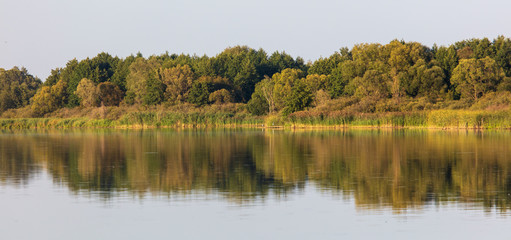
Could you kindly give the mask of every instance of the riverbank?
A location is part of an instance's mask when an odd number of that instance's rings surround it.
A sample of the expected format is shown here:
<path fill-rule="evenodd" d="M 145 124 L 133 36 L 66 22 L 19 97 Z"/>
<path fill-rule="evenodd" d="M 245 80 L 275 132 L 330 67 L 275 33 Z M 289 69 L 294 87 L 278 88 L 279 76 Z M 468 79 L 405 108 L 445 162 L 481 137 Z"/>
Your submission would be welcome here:
<path fill-rule="evenodd" d="M 281 115 L 257 116 L 242 112 L 210 111 L 191 111 L 185 112 L 153 110 L 129 111 L 122 113 L 97 115 L 73 114 L 76 116 L 53 116 L 42 118 L 10 118 L 0 119 L 0 129 L 44 129 L 95 128 L 193 128 L 216 127 L 246 127 L 269 128 L 424 128 L 447 129 L 511 129 L 511 112 L 507 110 L 491 111 L 443 110 L 407 112 L 373 113 L 323 112 L 302 111 L 285 116 Z M 90 113 L 92 111 L 82 111 L 82 113 Z"/>

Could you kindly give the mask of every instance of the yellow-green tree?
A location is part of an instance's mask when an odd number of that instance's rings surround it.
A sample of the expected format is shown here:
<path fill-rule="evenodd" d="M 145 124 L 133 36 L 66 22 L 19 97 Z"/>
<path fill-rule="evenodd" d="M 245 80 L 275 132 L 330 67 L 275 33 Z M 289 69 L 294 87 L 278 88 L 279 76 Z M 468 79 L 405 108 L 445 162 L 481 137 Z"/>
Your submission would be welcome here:
<path fill-rule="evenodd" d="M 209 95 L 209 102 L 216 103 L 216 104 L 229 103 L 233 101 L 233 98 L 231 94 L 228 90 L 224 89 L 220 89 L 220 90 L 215 91 Z"/>
<path fill-rule="evenodd" d="M 452 76 L 451 81 L 455 86 L 456 91 L 461 94 L 462 99 L 476 100 L 481 97 L 486 93 L 490 91 L 495 90 L 497 85 L 501 82 L 504 77 L 503 71 L 494 60 L 488 57 L 480 59 L 461 59 L 458 66 L 454 70 Z"/>
<path fill-rule="evenodd" d="M 98 105 L 98 95 L 97 91 L 96 86 L 92 81 L 86 78 L 83 78 L 79 83 L 75 92 L 75 93 L 81 100 L 81 105 L 85 107 L 94 107 Z"/>
<path fill-rule="evenodd" d="M 36 116 L 43 116 L 44 114 L 52 112 L 62 107 L 67 99 L 68 95 L 66 90 L 67 88 L 67 84 L 64 80 L 59 80 L 56 84 L 51 87 L 47 86 L 42 87 L 34 96 L 31 101 L 32 101 L 31 108 Z"/>
<path fill-rule="evenodd" d="M 356 77 L 351 83 L 355 89 L 354 93 L 356 97 L 361 98 L 365 98 L 367 97 L 379 99 L 388 97 L 390 94 L 390 89 L 392 86 L 392 79 L 391 75 L 387 72 L 380 70 L 369 70 L 364 73 L 363 77 Z"/>
<path fill-rule="evenodd" d="M 166 69 L 160 69 L 159 74 L 162 81 L 166 86 L 165 94 L 165 98 L 167 101 L 181 103 L 179 102 L 184 102 L 187 98 L 188 92 L 190 89 L 195 78 L 195 75 L 192 70 L 188 65 L 178 65 L 172 68 Z"/>
<path fill-rule="evenodd" d="M 161 96 L 160 96 L 163 91 L 161 81 L 158 79 L 156 79 L 157 69 L 160 69 L 160 64 L 157 59 L 153 58 L 146 60 L 143 58 L 139 57 L 129 66 L 130 72 L 127 78 L 127 82 L 126 86 L 127 88 L 126 99 L 128 103 L 143 104 L 143 103 L 148 105 L 150 104 L 159 103 L 156 101 L 161 100 Z"/>
<path fill-rule="evenodd" d="M 304 74 L 301 70 L 297 69 L 291 69 L 287 68 L 289 69 L 284 69 L 281 73 L 277 73 L 273 75 L 272 80 L 274 82 L 273 97 L 276 110 L 279 111 L 286 107 L 286 99 L 291 92 L 294 85 L 302 78 Z"/>
<path fill-rule="evenodd" d="M 32 100 L 31 108 L 34 113 L 34 115 L 39 116 L 41 116 L 45 114 L 53 111 L 56 109 L 54 105 L 52 105 L 52 102 L 51 87 L 47 86 L 43 86 L 34 96 Z"/>
<path fill-rule="evenodd" d="M 307 75 L 307 77 L 303 80 L 306 85 L 309 92 L 314 96 L 313 99 L 314 105 L 320 105 L 320 104 L 328 99 L 330 99 L 330 95 L 325 91 L 329 82 L 329 77 L 326 75 L 310 74 L 312 75 Z"/>

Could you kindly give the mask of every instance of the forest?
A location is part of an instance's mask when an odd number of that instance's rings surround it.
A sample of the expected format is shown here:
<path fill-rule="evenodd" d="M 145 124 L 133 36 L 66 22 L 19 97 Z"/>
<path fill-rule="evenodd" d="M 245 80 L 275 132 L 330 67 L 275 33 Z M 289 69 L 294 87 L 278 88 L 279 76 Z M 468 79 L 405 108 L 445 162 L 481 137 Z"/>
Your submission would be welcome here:
<path fill-rule="evenodd" d="M 167 53 L 145 57 L 140 53 L 122 58 L 102 52 L 93 58 L 70 60 L 64 67 L 54 69 L 44 82 L 33 76 L 24 68 L 0 69 L 0 113 L 2 119 L 37 118 L 85 118 L 119 120 L 134 112 L 164 112 L 169 113 L 192 112 L 227 112 L 235 116 L 290 119 L 314 116 L 321 118 L 340 116 L 381 116 L 391 113 L 415 113 L 444 110 L 498 112 L 507 111 L 511 102 L 511 39 L 502 36 L 492 40 L 486 38 L 463 40 L 448 46 L 426 46 L 420 43 L 394 40 L 387 44 L 369 43 L 356 44 L 352 49 L 343 48 L 329 56 L 306 62 L 300 57 L 295 58 L 284 52 L 277 51 L 271 54 L 244 46 L 229 47 L 214 57 Z"/>

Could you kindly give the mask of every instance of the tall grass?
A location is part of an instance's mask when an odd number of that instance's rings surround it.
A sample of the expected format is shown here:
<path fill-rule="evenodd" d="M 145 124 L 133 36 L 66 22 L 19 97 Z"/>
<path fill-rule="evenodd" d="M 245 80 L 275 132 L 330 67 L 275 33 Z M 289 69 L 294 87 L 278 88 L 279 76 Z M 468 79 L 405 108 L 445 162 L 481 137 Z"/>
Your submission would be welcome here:
<path fill-rule="evenodd" d="M 404 127 L 408 126 L 423 127 L 427 126 L 426 119 L 427 121 L 426 112 L 389 113 L 381 113 L 377 114 L 371 113 L 357 113 L 335 112 L 326 112 L 328 113 L 318 112 L 314 113 L 308 112 L 300 112 L 289 115 L 288 120 L 291 126 L 296 127 L 319 126 L 333 127 L 338 126 L 342 127 L 357 126 L 382 127 Z"/>
<path fill-rule="evenodd" d="M 394 128 L 409 127 L 432 128 L 468 128 L 491 129 L 511 129 L 511 112 L 507 110 L 488 111 L 480 110 L 443 110 L 408 112 L 386 113 L 353 113 L 337 111 L 329 112 L 297 112 L 287 116 L 279 115 L 271 115 L 264 117 L 253 116 L 244 112 L 208 111 L 193 111 L 183 112 L 156 110 L 152 110 L 127 112 L 120 115 L 118 119 L 107 119 L 84 117 L 58 118 L 26 118 L 0 119 L 0 129 L 18 129 L 73 128 L 151 128 L 174 127 L 287 127 L 297 128 L 320 127 L 390 127 Z"/>
<path fill-rule="evenodd" d="M 64 129 L 69 128 L 107 128 L 115 126 L 114 122 L 112 120 L 104 119 L 73 118 L 64 119 L 53 118 L 25 118 L 21 119 L 0 119 L 0 129 L 37 129 L 56 128 L 60 128 Z"/>
<path fill-rule="evenodd" d="M 511 116 L 510 112 L 506 110 L 496 111 L 482 111 L 454 110 L 438 110 L 436 111 L 431 111 L 428 115 L 428 126 L 435 127 L 465 128 L 499 129 L 506 129 L 511 128 Z"/>
<path fill-rule="evenodd" d="M 469 128 L 492 129 L 507 129 L 511 128 L 511 112 L 507 110 L 489 111 L 477 110 L 479 111 L 461 110 L 435 110 L 433 111 L 405 112 L 389 113 L 357 113 L 335 112 L 299 112 L 289 115 L 285 121 L 289 125 L 293 127 L 356 127 L 412 127 L 435 128 Z"/>
<path fill-rule="evenodd" d="M 253 125 L 257 125 L 262 123 L 262 118 L 255 117 L 248 114 L 239 114 L 220 112 L 213 113 L 209 112 L 191 112 L 187 113 L 171 112 L 132 112 L 124 115 L 117 123 L 118 126 L 125 127 L 135 126 L 144 127 L 196 127 L 219 126 L 230 126 Z"/>

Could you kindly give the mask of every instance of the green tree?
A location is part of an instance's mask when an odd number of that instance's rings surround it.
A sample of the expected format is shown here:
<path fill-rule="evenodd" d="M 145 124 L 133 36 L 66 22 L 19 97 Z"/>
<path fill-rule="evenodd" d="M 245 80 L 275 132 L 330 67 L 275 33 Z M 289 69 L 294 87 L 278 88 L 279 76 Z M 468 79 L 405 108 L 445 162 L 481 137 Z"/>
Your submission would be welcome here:
<path fill-rule="evenodd" d="M 255 65 L 247 58 L 242 61 L 240 70 L 237 73 L 233 80 L 234 88 L 238 88 L 241 93 L 239 97 L 242 102 L 248 102 L 249 99 L 254 90 L 255 85 L 259 77 L 258 76 Z"/>
<path fill-rule="evenodd" d="M 120 59 L 118 62 L 114 72 L 110 80 L 113 84 L 117 85 L 122 92 L 126 92 L 127 88 L 127 78 L 130 72 L 130 65 L 135 61 L 136 57 L 132 55 L 130 56 L 129 56 L 124 59 Z"/>
<path fill-rule="evenodd" d="M 32 110 L 36 116 L 43 116 L 44 114 L 52 112 L 64 106 L 68 96 L 67 91 L 67 84 L 64 80 L 59 80 L 55 85 L 50 87 L 48 86 L 43 86 L 34 96 L 31 100 L 32 104 L 30 105 Z"/>
<path fill-rule="evenodd" d="M 61 74 L 62 69 L 61 68 L 51 69 L 51 74 L 48 76 L 43 84 L 45 86 L 52 86 L 54 85 L 60 80 Z"/>
<path fill-rule="evenodd" d="M 506 76 L 511 77 L 511 39 L 507 38 L 503 36 L 499 36 L 494 41 L 495 56 L 494 58 L 498 65 L 503 68 L 504 72 L 505 72 Z"/>
<path fill-rule="evenodd" d="M 158 104 L 164 101 L 164 91 L 166 87 L 156 75 L 157 74 L 150 74 L 146 80 L 146 87 L 145 92 L 143 96 L 143 104 L 148 106 Z"/>
<path fill-rule="evenodd" d="M 446 91 L 448 86 L 446 84 L 444 80 L 445 76 L 443 69 L 437 66 L 434 66 L 424 71 L 424 76 L 421 80 L 421 85 L 419 91 L 419 95 L 428 97 L 431 99 L 436 99 L 443 95 Z"/>
<path fill-rule="evenodd" d="M 285 107 L 283 111 L 286 115 L 293 112 L 304 110 L 306 107 L 310 106 L 313 101 L 313 95 L 311 90 L 305 80 L 301 79 L 294 84 L 289 93 L 286 97 L 285 102 Z"/>
<path fill-rule="evenodd" d="M 248 103 L 248 108 L 250 112 L 256 115 L 262 115 L 268 113 L 272 114 L 275 110 L 274 89 L 275 84 L 273 80 L 266 75 L 265 79 L 256 84 L 255 90 L 252 95 L 251 99 Z"/>
<path fill-rule="evenodd" d="M 270 66 L 265 52 L 261 49 L 257 51 L 246 46 L 237 46 L 225 49 L 224 51 L 215 57 L 205 62 L 207 67 L 207 69 L 214 69 L 207 71 L 209 76 L 220 76 L 229 79 L 232 83 L 232 88 L 236 89 L 235 93 L 236 101 L 241 102 L 247 102 L 254 90 L 255 84 L 266 75 L 273 75 L 274 71 Z M 204 72 L 205 71 L 199 68 L 200 72 Z M 210 73 L 214 71 L 214 75 Z"/>
<path fill-rule="evenodd" d="M 143 58 L 139 57 L 130 65 L 130 72 L 127 78 L 127 101 L 132 102 L 136 104 L 151 104 L 162 100 L 163 88 L 163 83 L 156 77 L 157 71 L 160 67 L 159 62 L 154 58 L 147 60 Z"/>
<path fill-rule="evenodd" d="M 486 93 L 490 91 L 494 91 L 499 83 L 501 82 L 505 75 L 502 70 L 493 59 L 486 57 L 482 59 L 462 59 L 457 67 L 454 69 L 452 77 L 452 83 L 454 84 L 456 91 L 460 93 L 463 98 L 472 100 L 476 100 L 481 97 Z"/>
<path fill-rule="evenodd" d="M 29 104 L 29 100 L 34 96 L 37 90 L 41 85 L 41 81 L 37 78 L 29 74 L 25 68 L 20 69 L 15 67 L 7 71 L 1 68 L 0 69 L 0 113 L 8 109 L 17 108 L 23 107 Z"/>
<path fill-rule="evenodd" d="M 448 79 L 450 79 L 450 75 L 451 76 L 454 69 L 458 64 L 458 57 L 455 50 L 454 46 L 446 47 L 442 46 L 435 50 L 435 58 L 439 65 L 443 70 L 446 77 L 446 78 L 445 82 L 448 83 Z"/>
<path fill-rule="evenodd" d="M 266 86 L 270 83 L 272 83 L 268 77 L 256 84 L 255 90 L 251 97 L 250 101 L 247 104 L 247 108 L 249 112 L 255 115 L 263 115 L 273 111 L 274 107 L 270 106 L 269 102 L 272 102 L 273 93 L 273 86 Z M 270 96 L 270 99 L 266 98 Z"/>
<path fill-rule="evenodd" d="M 361 99 L 362 98 L 369 97 L 377 99 L 387 98 L 390 94 L 389 88 L 389 84 L 392 80 L 391 76 L 387 73 L 375 70 L 369 70 L 365 72 L 364 77 L 358 77 L 353 80 L 356 87 L 357 85 L 355 92 L 355 96 Z"/>
<path fill-rule="evenodd" d="M 336 52 L 329 57 L 327 58 L 320 58 L 312 63 L 312 64 L 308 69 L 308 74 L 328 75 L 331 74 L 332 70 L 338 66 L 341 63 L 348 60 L 352 60 L 351 53 L 348 48 L 341 48 L 339 52 Z"/>
<path fill-rule="evenodd" d="M 280 73 L 275 73 L 271 79 L 274 83 L 273 94 L 273 98 L 275 109 L 279 111 L 286 107 L 286 98 L 292 91 L 293 86 L 302 78 L 304 77 L 304 73 L 298 69 L 285 69 Z"/>
<path fill-rule="evenodd" d="M 75 59 L 69 61 L 65 68 L 61 70 L 59 80 L 64 80 L 67 84 L 67 89 L 66 89 L 68 96 L 65 104 L 69 107 L 79 106 L 80 102 L 80 98 L 75 94 L 78 84 L 83 78 L 87 78 L 96 84 L 107 81 L 110 81 L 114 73 L 119 61 L 118 57 L 113 57 L 107 53 L 102 52 L 92 59 L 88 58 L 79 61 Z"/>
<path fill-rule="evenodd" d="M 190 91 L 188 95 L 188 102 L 193 104 L 197 106 L 202 106 L 206 104 L 208 104 L 210 92 L 211 90 L 211 83 L 204 81 L 199 81 L 201 80 L 194 82 Z"/>
<path fill-rule="evenodd" d="M 414 97 L 418 96 L 422 97 L 427 96 L 431 97 L 432 99 L 438 97 L 440 93 L 446 90 L 446 85 L 444 81 L 445 76 L 444 74 L 444 70 L 438 66 L 428 67 L 425 61 L 421 60 L 404 72 L 399 76 L 400 80 L 401 87 L 405 92 L 409 96 Z"/>
<path fill-rule="evenodd" d="M 302 58 L 298 57 L 295 59 L 291 56 L 288 54 L 284 52 L 280 52 L 276 51 L 269 57 L 268 62 L 273 74 L 267 75 L 271 77 L 274 73 L 281 72 L 285 69 L 290 68 L 295 69 L 299 69 L 303 71 L 307 70 L 303 60 Z"/>
<path fill-rule="evenodd" d="M 329 80 L 327 75 L 309 74 L 309 76 L 308 74 L 304 80 L 304 81 L 308 88 L 314 93 L 322 89 L 326 89 L 327 85 Z"/>
<path fill-rule="evenodd" d="M 349 60 L 339 64 L 336 68 L 333 69 L 328 79 L 326 89 L 331 96 L 335 98 L 340 96 L 346 93 L 345 89 L 346 85 L 356 77 L 359 76 L 361 77 L 365 71 L 365 67 L 351 60 Z"/>
<path fill-rule="evenodd" d="M 493 57 L 495 52 L 494 46 L 487 38 L 479 39 L 474 38 L 454 43 L 454 47 L 458 50 L 458 55 L 460 59 L 465 59 L 474 58 L 479 59 L 487 57 Z"/>
<path fill-rule="evenodd" d="M 215 60 L 206 56 L 204 56 L 195 61 L 194 67 L 194 72 L 199 76 L 214 76 L 216 75 L 215 64 Z"/>

